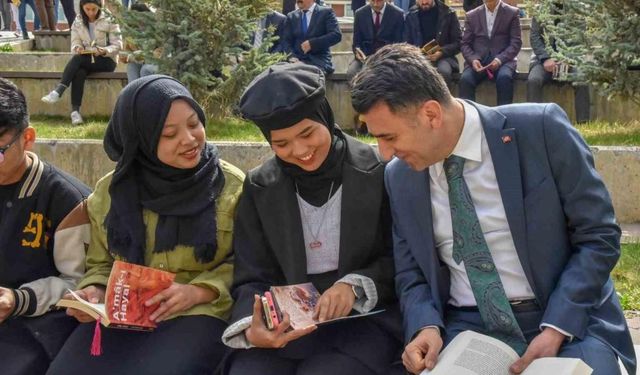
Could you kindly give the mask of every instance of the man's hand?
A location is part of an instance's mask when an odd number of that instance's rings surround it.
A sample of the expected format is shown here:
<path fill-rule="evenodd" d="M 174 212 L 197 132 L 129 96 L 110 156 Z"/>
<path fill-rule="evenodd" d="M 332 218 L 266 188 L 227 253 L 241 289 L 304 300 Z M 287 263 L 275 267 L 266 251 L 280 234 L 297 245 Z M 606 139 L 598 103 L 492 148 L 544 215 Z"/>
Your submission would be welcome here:
<path fill-rule="evenodd" d="M 15 305 L 15 297 L 12 290 L 6 288 L 0 287 L 0 324 L 6 320 L 10 316 L 14 309 Z"/>
<path fill-rule="evenodd" d="M 488 69 L 494 72 L 498 70 L 500 68 L 501 64 L 500 60 L 496 58 L 487 66 L 487 70 Z"/>
<path fill-rule="evenodd" d="M 75 291 L 78 296 L 87 301 L 93 303 L 104 303 L 105 299 L 105 286 L 96 286 L 92 285 L 83 289 Z M 66 313 L 68 315 L 76 318 L 79 322 L 84 323 L 90 322 L 95 320 L 92 316 L 82 311 L 75 309 L 71 308 L 67 308 Z M 74 298 L 69 292 L 61 298 L 66 299 L 73 300 Z"/>
<path fill-rule="evenodd" d="M 85 49 L 81 46 L 78 46 L 74 47 L 74 53 L 77 54 L 81 54 L 84 50 Z"/>
<path fill-rule="evenodd" d="M 483 69 L 483 67 L 480 61 L 478 60 L 473 60 L 472 63 L 472 68 L 477 72 L 481 72 Z"/>
<path fill-rule="evenodd" d="M 437 51 L 437 52 L 430 54 L 427 56 L 428 58 L 431 62 L 435 62 L 439 60 L 443 55 L 442 51 Z"/>
<path fill-rule="evenodd" d="M 350 284 L 340 282 L 335 284 L 330 288 L 325 291 L 319 299 L 315 309 L 313 317 L 321 322 L 341 317 L 347 316 L 351 311 L 355 302 L 355 297 Z"/>
<path fill-rule="evenodd" d="M 408 372 L 414 374 L 418 374 L 425 369 L 431 370 L 435 367 L 439 353 L 443 345 L 443 341 L 437 328 L 430 327 L 424 329 L 406 346 L 402 356 L 403 363 Z"/>
<path fill-rule="evenodd" d="M 262 348 L 283 348 L 289 342 L 297 339 L 314 331 L 318 327 L 314 325 L 301 329 L 287 331 L 290 326 L 290 320 L 289 316 L 285 311 L 282 322 L 272 330 L 268 330 L 262 318 L 262 310 L 263 308 L 258 295 L 254 295 L 254 300 L 253 313 L 251 325 L 245 332 L 247 340 L 254 346 Z"/>
<path fill-rule="evenodd" d="M 310 42 L 307 40 L 300 45 L 300 46 L 303 52 L 306 54 L 310 52 L 311 48 Z"/>
<path fill-rule="evenodd" d="M 219 293 L 215 290 L 209 289 L 194 285 L 175 283 L 144 302 L 146 307 L 158 304 L 157 308 L 149 317 L 150 321 L 160 322 L 172 315 L 186 310 L 196 305 L 209 302 L 218 297 Z"/>
<path fill-rule="evenodd" d="M 558 63 L 557 60 L 553 59 L 554 58 L 550 58 L 546 60 L 545 60 L 543 64 L 543 67 L 545 71 L 553 74 L 556 67 Z"/>
<path fill-rule="evenodd" d="M 532 340 L 523 356 L 511 365 L 510 370 L 512 373 L 519 374 L 523 372 L 534 359 L 545 357 L 555 357 L 567 336 L 552 328 L 546 327 L 541 333 Z"/>

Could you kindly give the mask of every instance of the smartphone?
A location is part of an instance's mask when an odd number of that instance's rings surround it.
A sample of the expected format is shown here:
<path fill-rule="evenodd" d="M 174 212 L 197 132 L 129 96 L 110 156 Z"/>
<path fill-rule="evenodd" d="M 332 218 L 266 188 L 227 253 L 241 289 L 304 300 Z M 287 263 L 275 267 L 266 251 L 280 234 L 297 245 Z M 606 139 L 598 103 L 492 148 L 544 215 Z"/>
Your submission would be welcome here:
<path fill-rule="evenodd" d="M 274 328 L 278 326 L 282 320 L 280 316 L 279 317 L 279 312 L 275 303 L 275 299 L 274 299 L 272 294 L 269 290 L 265 292 L 265 297 L 267 300 L 269 311 Z"/>
<path fill-rule="evenodd" d="M 265 323 L 265 325 L 269 330 L 273 330 L 274 328 L 273 320 L 272 320 L 269 306 L 267 298 L 264 296 L 260 297 L 260 298 L 262 306 L 262 311 L 263 319 Z"/>

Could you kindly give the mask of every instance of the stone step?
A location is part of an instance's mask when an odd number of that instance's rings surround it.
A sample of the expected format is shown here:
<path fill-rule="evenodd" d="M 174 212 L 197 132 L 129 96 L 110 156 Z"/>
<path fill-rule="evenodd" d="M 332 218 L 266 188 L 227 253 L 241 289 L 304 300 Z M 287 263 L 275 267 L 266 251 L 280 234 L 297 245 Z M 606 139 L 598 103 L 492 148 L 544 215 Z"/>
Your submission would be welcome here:
<path fill-rule="evenodd" d="M 18 72 L 0 71 L 0 76 L 9 79 L 22 89 L 25 95 L 30 114 L 35 115 L 54 115 L 67 116 L 71 113 L 70 89 L 67 90 L 59 102 L 54 104 L 43 103 L 40 99 L 57 86 L 63 74 L 59 72 Z M 93 73 L 86 79 L 81 111 L 82 115 L 95 115 L 110 116 L 119 93 L 127 83 L 126 73 L 119 72 L 111 73 Z"/>
<path fill-rule="evenodd" d="M 44 31 L 34 31 L 33 33 L 35 41 L 35 49 L 41 51 L 66 52 L 70 52 L 70 44 L 71 39 L 70 35 L 70 31 L 54 31 L 46 30 Z"/>
<path fill-rule="evenodd" d="M 73 55 L 71 52 L 54 52 L 32 51 L 27 52 L 11 53 L 6 53 L 0 54 L 0 66 L 2 70 L 9 71 L 22 71 L 45 72 L 63 72 L 66 65 Z M 127 68 L 127 64 L 117 64 L 116 69 L 117 72 L 126 72 Z"/>

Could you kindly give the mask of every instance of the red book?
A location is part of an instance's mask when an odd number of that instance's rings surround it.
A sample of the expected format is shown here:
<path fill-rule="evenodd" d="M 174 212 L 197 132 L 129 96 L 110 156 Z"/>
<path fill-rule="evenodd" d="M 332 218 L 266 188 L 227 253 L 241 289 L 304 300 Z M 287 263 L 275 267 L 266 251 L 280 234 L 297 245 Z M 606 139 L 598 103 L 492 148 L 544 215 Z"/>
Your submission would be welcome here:
<path fill-rule="evenodd" d="M 115 261 L 108 280 L 104 304 L 93 304 L 82 299 L 73 292 L 70 293 L 77 299 L 73 300 L 62 299 L 58 302 L 57 306 L 74 308 L 83 311 L 97 319 L 106 327 L 151 331 L 157 327 L 156 323 L 151 321 L 149 317 L 157 307 L 157 305 L 147 307 L 143 303 L 171 285 L 175 277 L 172 273 L 144 266 L 119 261 Z"/>

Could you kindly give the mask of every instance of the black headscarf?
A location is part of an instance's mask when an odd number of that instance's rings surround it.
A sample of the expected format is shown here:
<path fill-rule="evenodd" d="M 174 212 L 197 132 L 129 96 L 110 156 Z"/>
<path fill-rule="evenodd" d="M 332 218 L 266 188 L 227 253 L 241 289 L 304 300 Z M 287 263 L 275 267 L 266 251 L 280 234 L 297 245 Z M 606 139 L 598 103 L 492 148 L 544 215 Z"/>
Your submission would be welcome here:
<path fill-rule="evenodd" d="M 146 231 L 142 215 L 143 207 L 159 214 L 155 237 L 154 253 L 170 251 L 178 245 L 193 246 L 196 260 L 203 263 L 213 261 L 217 248 L 215 202 L 224 185 L 224 178 L 215 146 L 205 143 L 199 164 L 193 169 L 180 169 L 166 165 L 157 158 L 157 148 L 164 124 L 173 100 L 184 99 L 194 110 L 204 126 L 205 118 L 203 110 L 180 82 L 170 77 L 161 75 L 151 75 L 136 80 L 125 87 L 118 98 L 104 138 L 104 148 L 110 159 L 117 162 L 109 190 L 112 204 L 104 222 L 107 233 L 107 240 L 110 251 L 132 263 L 143 264 L 146 245 Z"/>
<path fill-rule="evenodd" d="M 276 156 L 277 161 L 284 173 L 292 177 L 303 199 L 313 205 L 320 206 L 326 203 L 329 191 L 333 195 L 341 184 L 343 162 L 346 152 L 346 141 L 342 132 L 336 127 L 332 110 L 325 96 L 325 79 L 322 70 L 314 66 L 302 63 L 285 63 L 271 66 L 252 81 L 243 94 L 240 101 L 240 109 L 244 117 L 254 122 L 260 129 L 267 141 L 271 142 L 270 135 L 271 131 L 290 127 L 307 118 L 327 126 L 332 138 L 330 150 L 327 157 L 316 171 L 307 171 L 295 165 L 286 162 Z"/>

